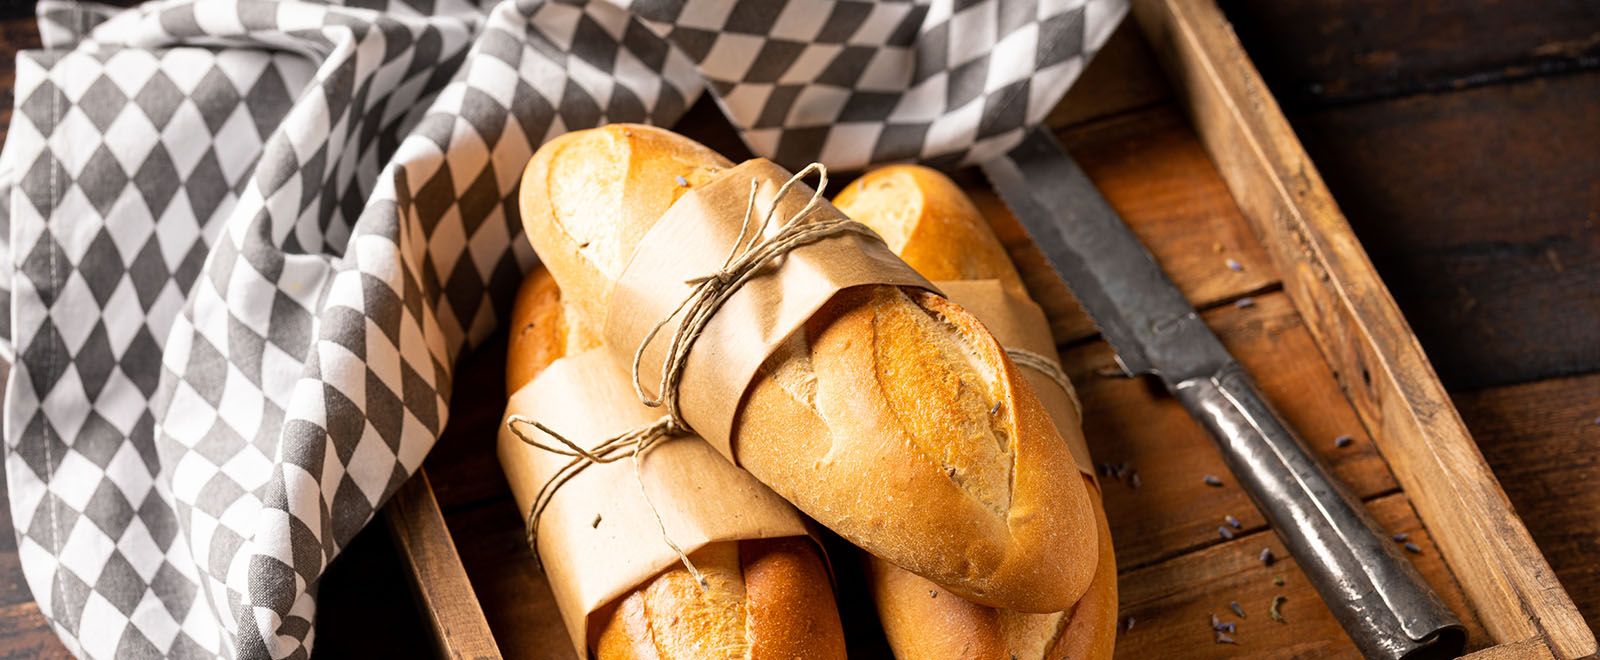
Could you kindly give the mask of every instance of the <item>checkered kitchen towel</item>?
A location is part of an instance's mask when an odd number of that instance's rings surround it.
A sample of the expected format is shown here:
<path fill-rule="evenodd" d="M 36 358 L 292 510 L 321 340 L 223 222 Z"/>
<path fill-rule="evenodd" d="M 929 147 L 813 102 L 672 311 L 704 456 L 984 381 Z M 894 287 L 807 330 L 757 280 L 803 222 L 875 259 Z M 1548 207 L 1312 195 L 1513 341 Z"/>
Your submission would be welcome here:
<path fill-rule="evenodd" d="M 519 0 L 477 5 L 461 0 L 366 0 L 363 8 L 281 0 L 172 0 L 125 11 L 47 1 L 38 7 L 46 49 L 18 57 L 14 112 L 0 166 L 11 268 L 0 268 L 8 305 L 5 348 L 14 362 L 5 405 L 5 457 L 19 552 L 31 591 L 69 649 L 85 657 L 305 657 L 312 645 L 315 583 L 326 565 L 421 462 L 444 423 L 454 361 L 495 329 L 533 255 L 521 235 L 515 204 L 518 173 L 537 145 L 564 131 L 618 121 L 670 124 L 708 87 L 754 151 L 793 167 L 817 159 L 841 170 L 907 158 L 951 165 L 1000 152 L 1049 111 L 1125 12 L 1125 0 L 938 0 L 931 3 L 807 0 Z"/>

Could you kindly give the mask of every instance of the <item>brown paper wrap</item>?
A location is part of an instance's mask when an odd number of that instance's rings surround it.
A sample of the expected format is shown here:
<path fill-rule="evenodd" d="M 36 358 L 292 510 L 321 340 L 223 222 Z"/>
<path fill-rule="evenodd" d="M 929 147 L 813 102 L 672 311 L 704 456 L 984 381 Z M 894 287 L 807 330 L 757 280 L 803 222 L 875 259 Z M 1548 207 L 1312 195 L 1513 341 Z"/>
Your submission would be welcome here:
<path fill-rule="evenodd" d="M 540 559 L 578 656 L 588 657 L 588 620 L 598 610 L 680 560 L 662 539 L 656 521 L 634 475 L 632 458 L 613 463 L 594 464 L 562 486 L 542 515 L 537 542 Z M 688 554 L 712 542 L 809 535 L 809 531 L 799 511 L 698 438 L 690 436 L 665 439 L 641 456 L 644 485 L 671 538 Z M 526 517 L 538 489 L 571 459 L 524 444 L 504 423 L 513 413 L 537 420 L 587 449 L 618 433 L 656 421 L 661 413 L 639 403 L 626 372 L 604 349 L 595 349 L 556 361 L 535 379 L 511 396 L 498 436 L 499 457 L 522 515 Z"/>
<path fill-rule="evenodd" d="M 738 405 L 761 364 L 786 339 L 840 290 L 858 285 L 883 284 L 933 289 L 932 285 L 894 255 L 880 240 L 845 232 L 795 249 L 740 288 L 711 320 L 689 354 L 679 392 L 683 418 L 699 434 L 731 461 L 731 430 Z M 693 290 L 688 281 L 720 270 L 742 229 L 752 180 L 759 182 L 755 212 L 757 222 L 772 207 L 777 189 L 792 176 L 787 170 L 765 159 L 755 159 L 743 163 L 679 198 L 646 234 L 609 297 L 604 336 L 620 363 L 631 364 L 636 349 L 660 319 L 668 317 Z M 656 396 L 670 338 L 681 320 L 673 317 L 643 354 L 638 378 L 648 394 Z M 777 200 L 778 210 L 768 234 L 805 206 L 813 190 L 798 182 L 785 198 Z M 844 216 L 824 200 L 806 221 Z"/>
<path fill-rule="evenodd" d="M 1009 349 L 1018 348 L 1038 354 L 1058 363 L 1059 358 L 1047 318 L 1041 308 L 1031 300 L 1008 291 L 997 279 L 941 281 L 934 283 L 948 299 L 978 318 L 1002 347 Z M 1054 423 L 1060 436 L 1066 441 L 1080 471 L 1094 479 L 1095 471 L 1081 428 L 1082 420 L 1075 393 L 1063 389 L 1050 376 L 1027 366 L 1020 366 L 1031 387 Z"/>

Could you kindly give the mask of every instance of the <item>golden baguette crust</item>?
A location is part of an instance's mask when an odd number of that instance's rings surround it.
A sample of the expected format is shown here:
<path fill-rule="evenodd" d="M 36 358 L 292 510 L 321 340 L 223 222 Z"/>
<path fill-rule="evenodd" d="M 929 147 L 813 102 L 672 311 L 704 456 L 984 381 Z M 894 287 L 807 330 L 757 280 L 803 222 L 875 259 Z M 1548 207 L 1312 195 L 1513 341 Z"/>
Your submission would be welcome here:
<path fill-rule="evenodd" d="M 1117 608 L 1116 567 L 1110 534 L 1097 487 L 1086 476 L 1099 534 L 1099 555 L 1094 578 L 1087 593 L 1070 610 L 1045 614 L 1024 613 L 976 605 L 875 557 L 868 560 L 872 591 L 890 644 L 899 660 L 935 660 L 951 658 L 1041 659 L 1110 657 L 1115 640 Z M 929 280 L 995 279 L 1026 294 L 1013 262 L 983 216 L 956 184 L 938 171 L 918 166 L 889 166 L 870 172 L 845 188 L 834 200 L 837 208 L 886 237 L 890 247 Z"/>
<path fill-rule="evenodd" d="M 1101 532 L 1099 563 L 1089 589 L 1073 608 L 1056 613 L 1027 613 L 978 605 L 876 557 L 866 556 L 869 585 L 887 639 L 898 660 L 949 660 L 957 658 L 1004 660 L 1104 660 L 1112 657 L 1117 629 L 1117 603 L 1116 566 L 1108 527 L 1097 486 L 1089 491 L 1096 507 L 1097 524 Z"/>
<path fill-rule="evenodd" d="M 1097 545 L 1089 500 L 1070 455 L 1022 375 L 978 321 L 938 296 L 879 285 L 842 292 L 765 364 L 738 411 L 732 444 L 737 462 L 802 510 L 856 544 L 981 603 L 1032 611 L 1058 611 L 1077 601 L 1092 579 Z M 731 165 L 694 141 L 661 129 L 635 125 L 615 125 L 567 134 L 540 148 L 524 173 L 521 195 L 524 226 L 536 250 L 575 301 L 567 306 L 568 317 L 602 328 L 607 297 L 642 236 L 678 197 Z M 959 435 L 919 420 L 959 420 Z"/>
<path fill-rule="evenodd" d="M 843 188 L 833 200 L 834 205 L 853 219 L 865 224 L 884 237 L 889 249 L 929 281 L 996 279 L 1015 292 L 1026 296 L 1027 291 L 1007 251 L 975 205 L 953 180 L 932 168 L 910 165 L 892 165 L 873 170 Z"/>
<path fill-rule="evenodd" d="M 704 593 L 686 569 L 676 564 L 621 598 L 596 629 L 593 646 L 599 660 L 695 660 L 701 658 L 734 658 L 745 660 L 768 658 L 845 658 L 844 640 L 827 569 L 816 544 L 806 537 L 711 543 L 690 555 L 710 586 Z M 507 357 L 507 387 L 514 393 L 561 357 L 597 346 L 600 339 L 580 323 L 568 323 L 556 281 L 544 267 L 537 267 L 524 281 L 517 293 Z"/>

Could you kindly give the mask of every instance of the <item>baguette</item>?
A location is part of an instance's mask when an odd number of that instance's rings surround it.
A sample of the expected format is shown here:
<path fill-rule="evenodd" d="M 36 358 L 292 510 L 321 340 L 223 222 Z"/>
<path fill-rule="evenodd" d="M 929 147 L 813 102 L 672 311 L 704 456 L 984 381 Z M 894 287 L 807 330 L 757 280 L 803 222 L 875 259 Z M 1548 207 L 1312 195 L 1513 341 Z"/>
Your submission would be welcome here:
<path fill-rule="evenodd" d="M 598 614 L 603 622 L 591 629 L 591 645 L 598 660 L 671 660 L 675 658 L 813 658 L 844 659 L 844 639 L 829 576 L 818 546 L 809 538 L 791 537 L 712 543 L 691 554 L 691 559 L 706 578 L 710 589 L 703 591 L 685 568 L 677 564 L 617 600 L 616 605 Z M 598 346 L 601 340 L 581 324 L 570 321 L 561 303 L 561 293 L 548 271 L 540 267 L 531 272 L 518 291 L 507 355 L 507 387 L 514 393 L 561 357 Z"/>
<path fill-rule="evenodd" d="M 840 292 L 766 361 L 737 408 L 730 444 L 736 462 L 803 511 L 854 544 L 979 603 L 1033 612 L 1059 612 L 1078 600 L 1094 576 L 1098 543 L 1090 500 L 1070 454 L 1023 376 L 976 318 L 936 294 L 890 286 L 864 286 Z M 610 294 L 646 232 L 680 195 L 715 178 L 732 163 L 698 143 L 660 128 L 623 124 L 570 133 L 549 142 L 536 153 L 524 173 L 520 198 L 523 223 L 536 251 L 571 298 L 566 312 L 591 327 L 604 327 Z"/>
<path fill-rule="evenodd" d="M 1037 614 L 992 608 L 972 603 L 873 556 L 867 559 L 869 586 L 890 644 L 898 660 L 940 660 L 952 658 L 987 658 L 1001 660 L 1110 659 L 1117 626 L 1116 563 L 1098 486 L 1085 474 L 1099 533 L 1099 560 L 1089 590 L 1072 608 L 1060 612 Z M 1007 288 L 1026 293 L 1013 262 L 979 210 L 952 180 L 933 169 L 915 166 L 891 166 L 872 171 L 845 188 L 833 201 L 840 210 L 882 235 L 893 251 L 930 281 L 996 279 Z"/>

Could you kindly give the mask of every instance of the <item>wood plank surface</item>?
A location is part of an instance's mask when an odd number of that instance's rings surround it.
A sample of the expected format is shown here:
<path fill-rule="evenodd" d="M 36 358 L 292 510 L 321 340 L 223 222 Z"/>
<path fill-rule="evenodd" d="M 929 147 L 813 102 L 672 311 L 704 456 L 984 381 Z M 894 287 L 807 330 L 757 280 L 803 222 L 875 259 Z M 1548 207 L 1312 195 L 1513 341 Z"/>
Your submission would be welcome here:
<path fill-rule="evenodd" d="M 1596 517 L 1600 505 L 1600 417 L 1600 373 L 1583 376 L 1458 394 L 1454 400 L 1514 505 L 1592 629 L 1600 629 L 1600 542 Z"/>
<path fill-rule="evenodd" d="M 1116 650 L 1116 658 L 1166 658 L 1179 648 L 1184 658 L 1357 658 L 1361 657 L 1277 538 L 1268 531 L 1259 531 L 1152 566 L 1124 572 L 1118 581 L 1122 620 L 1135 619 L 1133 630 L 1120 633 Z M 1448 580 L 1448 571 L 1404 495 L 1397 493 L 1367 503 L 1379 523 L 1389 530 L 1409 533 L 1422 552 L 1408 555 L 1416 567 L 1439 590 L 1442 599 L 1456 611 L 1465 610 L 1464 597 Z M 1235 645 L 1217 643 L 1209 623 L 1211 614 L 1236 624 Z M 1483 646 L 1485 635 L 1474 619 L 1465 620 L 1472 649 Z M 1258 561 L 1261 548 L 1270 548 L 1279 559 L 1268 565 Z M 1269 611 L 1276 596 L 1286 598 L 1278 607 L 1283 622 L 1273 620 Z M 1231 603 L 1238 602 L 1247 616 L 1240 618 L 1230 609 Z"/>
<path fill-rule="evenodd" d="M 1398 4 L 1384 0 L 1320 0 L 1313 2 L 1283 2 L 1279 0 L 1221 0 L 1222 7 L 1267 83 L 1292 114 L 1300 109 L 1462 87 L 1600 67 L 1600 5 L 1588 0 L 1422 0 Z"/>
<path fill-rule="evenodd" d="M 1402 486 L 1435 535 L 1454 572 L 1494 640 L 1507 643 L 1544 635 L 1558 656 L 1583 657 L 1595 654 L 1595 639 L 1506 500 L 1401 315 L 1248 58 L 1244 56 L 1224 18 L 1214 5 L 1176 0 L 1145 0 L 1135 3 L 1135 13 L 1172 78 L 1203 140 L 1244 214 L 1262 237 L 1291 297 Z"/>
<path fill-rule="evenodd" d="M 1444 96 L 1426 95 L 1300 114 L 1293 121 L 1311 156 L 1448 387 L 1462 389 L 1517 383 L 1600 370 L 1600 71 L 1507 85 L 1480 87 Z"/>

